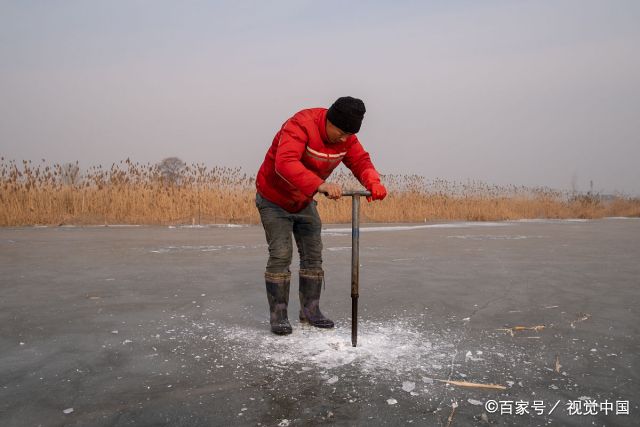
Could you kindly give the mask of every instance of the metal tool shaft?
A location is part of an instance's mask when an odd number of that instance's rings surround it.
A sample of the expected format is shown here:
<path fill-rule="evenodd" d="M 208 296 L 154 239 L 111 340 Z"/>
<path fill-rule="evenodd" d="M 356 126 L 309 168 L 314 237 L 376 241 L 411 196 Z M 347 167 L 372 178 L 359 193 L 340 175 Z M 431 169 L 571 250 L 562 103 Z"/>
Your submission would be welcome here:
<path fill-rule="evenodd" d="M 359 293 L 359 213 L 360 195 L 352 195 L 352 251 L 351 286 L 352 310 L 352 346 L 357 347 L 357 312 Z"/>
<path fill-rule="evenodd" d="M 342 196 L 352 196 L 352 254 L 351 277 L 352 318 L 352 335 L 351 339 L 353 348 L 357 346 L 358 314 L 359 282 L 359 219 L 360 197 L 363 196 L 367 197 L 372 195 L 369 191 L 359 190 L 347 190 L 342 192 Z"/>
<path fill-rule="evenodd" d="M 342 196 L 363 196 L 367 197 L 371 195 L 372 194 L 368 191 L 364 190 L 346 190 L 342 192 Z"/>
<path fill-rule="evenodd" d="M 369 196 L 371 192 L 365 191 L 344 191 L 343 196 L 352 196 L 352 254 L 351 277 L 352 318 L 352 335 L 351 339 L 353 348 L 357 346 L 358 316 L 359 281 L 359 227 L 360 205 L 360 196 Z"/>

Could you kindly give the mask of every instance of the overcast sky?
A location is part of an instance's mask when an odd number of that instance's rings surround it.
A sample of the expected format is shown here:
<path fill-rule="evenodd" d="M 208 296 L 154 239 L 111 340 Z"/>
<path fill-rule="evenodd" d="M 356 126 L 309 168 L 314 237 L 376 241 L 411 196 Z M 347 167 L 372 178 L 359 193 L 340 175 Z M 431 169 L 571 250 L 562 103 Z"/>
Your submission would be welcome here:
<path fill-rule="evenodd" d="M 640 195 L 640 1 L 485 1 L 481 2 L 367 1 L 45 1 L 0 1 L 0 154 L 7 158 L 63 162 L 79 160 L 82 167 L 97 164 L 105 166 L 128 157 L 139 162 L 156 162 L 169 155 L 209 165 L 239 166 L 255 174 L 274 135 L 284 121 L 299 109 L 329 105 L 341 95 L 363 98 L 368 110 L 359 137 L 381 173 L 408 173 L 452 180 L 472 179 L 495 183 L 587 190 L 592 179 L 595 190 Z"/>

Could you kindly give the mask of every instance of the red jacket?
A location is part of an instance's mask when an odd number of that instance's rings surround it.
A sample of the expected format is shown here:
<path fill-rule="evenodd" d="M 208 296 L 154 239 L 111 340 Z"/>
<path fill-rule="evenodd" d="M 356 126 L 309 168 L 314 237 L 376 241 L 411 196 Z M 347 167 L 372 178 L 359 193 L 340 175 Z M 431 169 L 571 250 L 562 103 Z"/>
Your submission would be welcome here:
<path fill-rule="evenodd" d="M 369 189 L 372 183 L 380 183 L 380 177 L 366 152 L 355 135 L 349 136 L 346 141 L 333 144 L 327 142 L 326 127 L 326 108 L 314 108 L 300 111 L 284 123 L 280 131 L 276 134 L 257 175 L 256 186 L 261 196 L 292 213 L 300 211 L 311 202 L 317 189 L 342 161 L 346 165 L 365 188 Z"/>

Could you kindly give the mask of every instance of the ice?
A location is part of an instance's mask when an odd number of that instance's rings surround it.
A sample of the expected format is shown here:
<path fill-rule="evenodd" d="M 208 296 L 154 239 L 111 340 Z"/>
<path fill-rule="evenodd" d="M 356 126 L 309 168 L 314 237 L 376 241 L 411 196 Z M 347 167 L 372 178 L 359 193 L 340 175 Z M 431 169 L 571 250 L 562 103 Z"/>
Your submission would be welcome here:
<path fill-rule="evenodd" d="M 505 222 L 455 222 L 453 223 L 432 224 L 424 225 L 400 226 L 384 226 L 362 227 L 360 228 L 360 232 L 373 232 L 396 231 L 404 231 L 420 229 L 439 228 L 460 228 L 483 227 L 498 227 L 509 226 L 513 224 Z M 351 228 L 328 228 L 322 230 L 322 234 L 334 234 L 351 233 Z"/>
<path fill-rule="evenodd" d="M 362 322 L 359 326 L 358 347 L 351 347 L 351 328 L 338 324 L 334 330 L 323 330 L 307 327 L 295 328 L 292 334 L 287 336 L 275 336 L 266 329 L 258 329 L 233 327 L 223 328 L 222 334 L 232 347 L 237 349 L 238 356 L 243 358 L 252 357 L 271 366 L 278 364 L 304 363 L 305 366 L 314 365 L 316 369 L 327 370 L 349 365 L 356 365 L 361 371 L 375 375 L 381 375 L 383 371 L 400 375 L 412 370 L 431 365 L 441 356 L 450 357 L 441 351 L 445 349 L 453 351 L 448 342 L 443 342 L 435 336 L 429 337 L 427 332 L 420 332 L 408 322 L 395 320 L 390 322 Z M 303 361 L 299 355 L 306 355 Z"/>
<path fill-rule="evenodd" d="M 69 414 L 74 412 L 74 408 L 66 408 L 68 409 L 64 409 L 63 412 L 65 414 Z"/>
<path fill-rule="evenodd" d="M 473 357 L 473 355 L 471 351 L 467 351 L 466 355 L 465 356 L 465 362 L 472 361 L 482 361 L 485 359 L 477 357 Z M 478 351 L 475 353 L 479 355 L 483 353 L 481 351 Z"/>
<path fill-rule="evenodd" d="M 640 219 L 640 218 L 636 217 L 606 217 L 603 219 L 612 220 L 636 220 Z"/>
<path fill-rule="evenodd" d="M 338 377 L 336 376 L 334 376 L 327 380 L 328 385 L 329 384 L 333 384 L 337 382 L 338 381 Z"/>
<path fill-rule="evenodd" d="M 482 402 L 478 400 L 472 399 L 467 399 L 468 402 L 473 405 L 480 406 L 482 405 Z"/>
<path fill-rule="evenodd" d="M 396 399 L 390 398 L 391 399 L 387 399 L 387 403 L 390 405 L 394 405 L 398 403 Z"/>
<path fill-rule="evenodd" d="M 544 236 L 537 236 L 515 235 L 451 235 L 446 238 L 453 238 L 467 240 L 521 240 L 535 238 L 544 238 Z"/>
<path fill-rule="evenodd" d="M 548 224 L 552 224 L 566 222 L 588 222 L 588 219 L 520 219 L 516 220 L 512 220 L 508 222 L 517 223 L 533 223 Z"/>
<path fill-rule="evenodd" d="M 216 228 L 240 228 L 249 227 L 245 224 L 202 224 L 204 225 L 197 224 L 192 225 L 187 225 L 169 226 L 167 227 L 173 229 L 177 228 L 186 229 L 195 229 Z"/>
<path fill-rule="evenodd" d="M 186 251 L 214 252 L 225 250 L 231 250 L 246 249 L 246 245 L 230 244 L 225 245 L 192 245 L 172 246 L 168 246 L 155 249 L 152 249 L 148 252 L 155 253 L 170 253 Z"/>
<path fill-rule="evenodd" d="M 412 392 L 415 388 L 415 382 L 405 381 L 402 384 L 402 389 L 407 392 Z"/>

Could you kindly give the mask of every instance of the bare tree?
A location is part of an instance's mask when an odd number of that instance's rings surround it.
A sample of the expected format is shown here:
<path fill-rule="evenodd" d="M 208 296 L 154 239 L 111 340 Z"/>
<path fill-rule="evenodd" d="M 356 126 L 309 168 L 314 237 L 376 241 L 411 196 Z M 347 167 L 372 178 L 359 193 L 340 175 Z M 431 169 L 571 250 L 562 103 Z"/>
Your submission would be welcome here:
<path fill-rule="evenodd" d="M 70 185 L 72 186 L 78 184 L 80 178 L 78 160 L 74 163 L 66 163 L 62 165 L 61 170 L 61 177 L 63 185 Z"/>
<path fill-rule="evenodd" d="M 158 163 L 158 169 L 165 183 L 172 185 L 178 185 L 181 183 L 184 172 L 186 165 L 186 163 L 177 157 L 169 157 L 164 159 Z"/>

